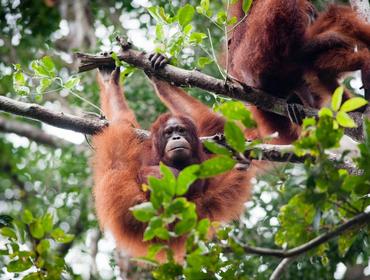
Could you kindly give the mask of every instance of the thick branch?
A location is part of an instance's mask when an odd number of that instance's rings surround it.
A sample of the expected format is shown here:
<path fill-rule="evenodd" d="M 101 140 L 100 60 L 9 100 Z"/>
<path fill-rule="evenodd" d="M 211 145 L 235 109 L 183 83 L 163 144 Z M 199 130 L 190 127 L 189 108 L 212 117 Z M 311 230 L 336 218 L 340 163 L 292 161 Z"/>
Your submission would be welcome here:
<path fill-rule="evenodd" d="M 54 126 L 87 134 L 92 134 L 96 133 L 108 124 L 105 120 L 93 119 L 87 119 L 78 117 L 68 114 L 61 112 L 54 112 L 41 106 L 36 104 L 26 103 L 18 101 L 13 100 L 4 96 L 0 96 L 0 110 L 8 112 L 33 119 L 35 119 Z"/>
<path fill-rule="evenodd" d="M 245 253 L 250 254 L 255 254 L 265 256 L 272 256 L 282 258 L 288 258 L 300 255 L 336 237 L 348 229 L 352 229 L 356 226 L 364 224 L 368 224 L 370 221 L 370 213 L 362 213 L 352 218 L 332 231 L 321 235 L 317 237 L 306 243 L 289 250 L 282 250 L 266 248 L 258 247 L 254 247 L 246 245 L 241 245 L 244 249 Z"/>
<path fill-rule="evenodd" d="M 120 39 L 120 43 L 124 47 L 118 58 L 127 63 L 143 70 L 158 78 L 183 87 L 196 87 L 225 96 L 253 104 L 265 111 L 272 112 L 284 116 L 289 117 L 286 100 L 272 96 L 262 91 L 233 80 L 224 81 L 202 73 L 196 70 L 186 70 L 171 65 L 167 65 L 160 69 L 154 71 L 148 58 L 144 52 L 137 51 L 132 49 Z M 88 71 L 100 67 L 114 67 L 115 63 L 111 57 L 107 57 L 103 55 L 93 55 L 77 53 L 77 56 L 80 60 L 79 72 Z M 355 121 L 359 128 L 346 130 L 346 134 L 358 141 L 363 141 L 363 117 L 361 113 L 351 113 L 351 116 Z M 297 104 L 297 110 L 303 111 L 306 116 L 317 116 L 318 110 Z"/>
<path fill-rule="evenodd" d="M 106 120 L 94 119 L 86 119 L 60 112 L 54 112 L 36 104 L 31 104 L 13 100 L 4 96 L 0 96 L 0 110 L 16 114 L 22 116 L 41 121 L 54 126 L 67 129 L 86 134 L 95 134 L 109 124 Z M 260 159 L 279 162 L 303 163 L 309 156 L 298 157 L 293 153 L 293 149 L 291 145 L 283 146 L 263 144 L 258 146 L 261 152 L 258 158 L 250 156 L 250 151 L 245 151 L 245 157 L 253 159 Z M 37 135 L 33 135 L 34 131 L 29 128 L 23 127 L 18 127 L 16 132 L 15 125 L 7 124 L 8 120 L 1 122 L 0 118 L 0 129 L 8 127 L 8 130 L 13 129 L 9 132 L 14 132 L 27 137 L 29 136 L 36 141 L 36 137 L 41 142 L 52 144 L 51 138 L 41 134 Z M 359 170 L 352 163 L 348 162 L 339 167 L 346 169 L 352 174 L 361 174 Z M 213 140 L 223 145 L 223 137 L 215 136 L 205 137 L 201 137 L 201 141 L 209 140 Z M 149 137 L 149 132 L 138 128 L 136 131 L 139 137 L 143 139 Z M 332 157 L 333 162 L 337 161 L 336 157 Z"/>
<path fill-rule="evenodd" d="M 25 137 L 38 143 L 50 146 L 55 148 L 58 147 L 65 147 L 72 144 L 59 138 L 44 132 L 43 130 L 32 125 L 0 117 L 0 132 L 13 133 Z"/>

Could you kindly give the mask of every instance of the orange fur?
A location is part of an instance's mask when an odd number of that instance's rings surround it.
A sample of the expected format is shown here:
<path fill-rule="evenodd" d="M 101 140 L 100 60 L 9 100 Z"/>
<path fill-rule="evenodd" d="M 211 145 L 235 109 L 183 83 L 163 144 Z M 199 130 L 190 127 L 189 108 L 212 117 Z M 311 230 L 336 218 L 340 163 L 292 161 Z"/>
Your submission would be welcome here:
<path fill-rule="evenodd" d="M 102 108 L 111 124 L 92 139 L 96 151 L 93 161 L 94 178 L 95 182 L 94 192 L 97 215 L 101 228 L 111 230 L 119 247 L 127 251 L 133 256 L 141 256 L 145 255 L 149 242 L 142 242 L 145 225 L 134 218 L 129 209 L 130 207 L 148 200 L 146 193 L 141 190 L 142 176 L 158 175 L 158 166 L 148 166 L 152 156 L 152 139 L 141 141 L 134 132 L 133 127 L 139 127 L 133 113 L 128 107 L 118 83 L 118 72 L 116 69 L 108 83 L 99 74 L 98 79 L 100 87 Z M 199 217 L 225 222 L 235 219 L 242 213 L 244 203 L 250 196 L 250 179 L 254 172 L 234 170 L 205 181 L 204 191 L 193 193 L 187 197 L 196 204 Z M 218 132 L 222 132 L 224 120 L 198 101 L 187 95 L 183 91 L 164 82 L 155 81 L 158 91 L 163 94 L 161 98 L 173 113 L 177 115 L 183 115 L 191 117 L 199 130 L 198 135 L 210 135 Z M 175 251 L 176 259 L 180 261 L 184 253 L 184 238 L 172 239 L 169 244 Z M 155 123 L 156 130 L 163 125 L 162 120 L 165 116 Z M 180 101 L 179 96 L 183 97 L 187 102 Z"/>
<path fill-rule="evenodd" d="M 365 89 L 370 89 L 370 61 L 369 57 L 370 25 L 361 20 L 354 11 L 347 7 L 331 5 L 328 10 L 322 13 L 316 18 L 316 10 L 308 0 L 255 0 L 245 20 L 237 24 L 236 28 L 230 28 L 231 32 L 229 46 L 229 68 L 230 74 L 248 85 L 262 89 L 272 95 L 286 99 L 290 102 L 300 102 L 306 105 L 318 108 L 324 106 L 334 90 L 338 86 L 337 77 L 345 71 L 362 70 Z M 298 137 L 300 129 L 286 118 L 261 110 L 254 106 L 249 106 L 258 125 L 256 136 L 264 137 L 276 131 L 279 133 L 279 138 L 273 142 L 279 144 L 288 144 Z M 230 16 L 235 16 L 239 19 L 243 18 L 240 0 L 230 8 Z M 360 51 L 354 52 L 355 45 Z"/>

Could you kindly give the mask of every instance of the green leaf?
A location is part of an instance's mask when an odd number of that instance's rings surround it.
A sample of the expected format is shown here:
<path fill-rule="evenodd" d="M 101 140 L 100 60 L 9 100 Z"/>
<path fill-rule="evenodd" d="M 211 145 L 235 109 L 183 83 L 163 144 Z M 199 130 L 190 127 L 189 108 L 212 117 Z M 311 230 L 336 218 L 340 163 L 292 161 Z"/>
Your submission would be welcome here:
<path fill-rule="evenodd" d="M 205 12 L 207 12 L 209 9 L 209 0 L 201 0 L 201 1 L 200 5 Z"/>
<path fill-rule="evenodd" d="M 246 148 L 244 134 L 240 128 L 234 122 L 228 121 L 225 124 L 224 131 L 227 142 L 232 148 L 239 152 L 244 152 Z"/>
<path fill-rule="evenodd" d="M 249 10 L 251 6 L 253 1 L 251 0 L 243 0 L 243 3 L 242 8 L 244 12 L 244 13 L 248 13 Z"/>
<path fill-rule="evenodd" d="M 12 261 L 7 265 L 7 271 L 10 272 L 22 272 L 30 268 L 31 268 L 32 264 L 31 260 L 28 258 L 20 258 L 20 259 Z"/>
<path fill-rule="evenodd" d="M 203 33 L 198 32 L 194 32 L 190 35 L 189 40 L 189 42 L 192 43 L 201 44 L 204 39 L 207 38 L 207 35 Z M 211 59 L 207 57 L 200 57 L 204 60 L 202 61 L 203 65 L 204 63 L 208 64 L 212 62 L 212 60 Z M 198 61 L 199 62 L 200 58 Z M 205 59 L 207 58 L 207 60 Z M 209 61 L 211 62 L 208 62 Z"/>
<path fill-rule="evenodd" d="M 184 219 L 179 222 L 175 225 L 175 233 L 179 236 L 184 234 L 190 231 L 196 224 L 196 217 L 191 217 L 187 219 Z"/>
<path fill-rule="evenodd" d="M 189 4 L 186 4 L 186 5 L 179 9 L 177 14 L 179 22 L 179 23 L 183 28 L 192 21 L 193 17 L 195 12 L 194 7 Z"/>
<path fill-rule="evenodd" d="M 13 74 L 13 84 L 15 84 L 17 86 L 25 86 L 26 82 L 26 80 L 24 74 L 20 71 L 18 71 Z"/>
<path fill-rule="evenodd" d="M 197 226 L 197 230 L 201 238 L 206 238 L 209 230 L 210 224 L 210 223 L 209 219 L 202 219 L 198 224 Z"/>
<path fill-rule="evenodd" d="M 197 66 L 201 68 L 202 68 L 206 67 L 204 66 L 211 63 L 214 61 L 211 58 L 207 57 L 199 57 L 198 61 L 197 62 Z"/>
<path fill-rule="evenodd" d="M 58 228 L 57 228 L 51 232 L 51 235 L 54 240 L 59 243 L 67 243 L 71 242 L 74 238 L 74 235 L 72 234 L 66 234 L 62 229 Z"/>
<path fill-rule="evenodd" d="M 64 85 L 65 88 L 70 89 L 71 89 L 78 85 L 80 81 L 80 78 L 78 77 L 71 77 Z"/>
<path fill-rule="evenodd" d="M 27 209 L 25 209 L 22 216 L 22 221 L 26 224 L 30 224 L 34 219 L 34 218 L 31 212 Z"/>
<path fill-rule="evenodd" d="M 31 62 L 31 67 L 37 76 L 45 77 L 49 77 L 49 73 L 40 63 L 40 61 L 36 60 Z"/>
<path fill-rule="evenodd" d="M 344 102 L 340 109 L 340 111 L 344 112 L 348 112 L 353 111 L 367 104 L 368 103 L 364 98 L 358 97 L 354 97 L 356 98 L 352 98 Z"/>
<path fill-rule="evenodd" d="M 183 197 L 179 197 L 172 201 L 170 205 L 166 208 L 166 215 L 170 216 L 175 214 L 175 215 L 183 212 L 189 204 L 187 200 Z"/>
<path fill-rule="evenodd" d="M 210 141 L 206 140 L 208 141 L 203 142 L 203 144 L 207 150 L 215 154 L 219 154 L 223 155 L 230 156 L 232 155 L 230 151 L 225 147 L 214 142 L 215 141 Z"/>
<path fill-rule="evenodd" d="M 41 63 L 44 68 L 48 71 L 51 76 L 55 76 L 55 72 L 56 72 L 55 66 L 52 60 L 49 56 L 45 56 L 41 59 Z"/>
<path fill-rule="evenodd" d="M 42 224 L 38 220 L 33 222 L 30 225 L 30 232 L 33 237 L 39 239 L 43 238 L 45 233 Z"/>
<path fill-rule="evenodd" d="M 159 179 L 152 176 L 149 176 L 148 179 L 149 186 L 151 191 L 150 197 L 150 201 L 155 209 L 159 209 L 161 207 L 162 203 L 164 200 L 164 191 L 162 185 L 162 181 Z"/>
<path fill-rule="evenodd" d="M 26 86 L 17 86 L 15 87 L 14 88 L 14 89 L 17 94 L 24 95 L 28 95 L 30 92 L 30 88 Z"/>
<path fill-rule="evenodd" d="M 336 119 L 340 126 L 348 128 L 353 128 L 357 127 L 357 126 L 353 119 L 346 113 L 342 111 L 339 111 L 337 114 Z"/>
<path fill-rule="evenodd" d="M 2 227 L 0 230 L 0 234 L 3 236 L 11 238 L 9 239 L 17 240 L 17 236 L 15 232 L 12 228 L 8 227 Z"/>
<path fill-rule="evenodd" d="M 48 251 L 50 247 L 50 243 L 49 240 L 45 239 L 44 239 L 37 245 L 36 249 L 39 254 L 43 254 L 48 252 L 46 251 Z"/>
<path fill-rule="evenodd" d="M 164 189 L 168 194 L 168 195 L 172 196 L 175 194 L 176 184 L 176 178 L 175 176 L 169 167 L 168 167 L 161 162 L 160 165 L 160 170 L 163 176 L 161 180 L 162 180 L 164 188 Z"/>
<path fill-rule="evenodd" d="M 168 240 L 170 239 L 170 235 L 169 232 L 166 228 L 162 227 L 155 229 L 155 236 L 156 236 L 161 239 L 164 240 Z"/>
<path fill-rule="evenodd" d="M 221 25 L 222 25 L 226 24 L 227 20 L 227 16 L 225 11 L 221 11 L 217 13 L 216 22 Z"/>
<path fill-rule="evenodd" d="M 43 228 L 46 233 L 50 232 L 53 228 L 53 217 L 51 213 L 48 213 L 44 215 L 42 219 L 42 224 Z"/>
<path fill-rule="evenodd" d="M 155 230 L 156 232 L 156 229 L 163 227 L 163 221 L 158 217 L 153 217 L 150 221 L 144 233 L 144 235 L 143 240 L 146 241 L 153 239 L 156 235 Z"/>
<path fill-rule="evenodd" d="M 344 92 L 344 88 L 342 87 L 338 87 L 334 92 L 332 97 L 331 106 L 334 111 L 338 111 L 341 105 L 342 101 L 342 97 Z"/>
<path fill-rule="evenodd" d="M 156 40 L 161 41 L 163 41 L 165 39 L 164 32 L 163 24 L 161 23 L 157 23 L 156 26 L 155 32 L 156 36 Z"/>
<path fill-rule="evenodd" d="M 138 220 L 142 222 L 148 222 L 152 217 L 156 215 L 156 211 L 153 206 L 151 202 L 146 202 L 142 203 L 130 208 L 130 209 L 133 213 L 134 217 Z"/>
<path fill-rule="evenodd" d="M 155 259 L 156 255 L 163 249 L 165 248 L 165 245 L 156 243 L 155 244 L 151 244 L 149 247 L 148 252 L 146 256 L 147 258 L 151 259 Z"/>
<path fill-rule="evenodd" d="M 329 108 L 325 107 L 323 109 L 322 107 L 318 113 L 318 116 L 321 117 L 325 115 L 326 116 L 333 117 L 333 113 Z"/>
<path fill-rule="evenodd" d="M 38 94 L 42 94 L 52 83 L 52 80 L 48 78 L 42 78 L 40 81 L 40 83 L 38 87 L 37 86 L 36 91 Z"/>
<path fill-rule="evenodd" d="M 189 24 L 185 26 L 183 30 L 184 34 L 188 35 L 191 31 L 193 28 L 194 27 L 190 24 Z"/>
<path fill-rule="evenodd" d="M 236 163 L 237 162 L 233 159 L 227 156 L 219 155 L 221 156 L 216 156 L 210 159 L 205 161 L 200 165 L 200 169 L 198 177 L 201 178 L 205 178 L 214 176 L 230 170 L 233 168 Z"/>
<path fill-rule="evenodd" d="M 221 112 L 223 116 L 227 118 L 229 120 L 241 120 L 245 127 L 250 128 L 254 128 L 256 125 L 255 121 L 252 118 L 251 112 L 247 109 L 243 103 L 239 101 L 228 101 L 218 106 L 216 109 Z"/>
<path fill-rule="evenodd" d="M 196 173 L 200 170 L 200 165 L 191 165 L 182 170 L 179 174 L 177 179 L 176 194 L 177 195 L 184 195 L 188 190 L 192 183 L 196 182 L 197 177 Z"/>

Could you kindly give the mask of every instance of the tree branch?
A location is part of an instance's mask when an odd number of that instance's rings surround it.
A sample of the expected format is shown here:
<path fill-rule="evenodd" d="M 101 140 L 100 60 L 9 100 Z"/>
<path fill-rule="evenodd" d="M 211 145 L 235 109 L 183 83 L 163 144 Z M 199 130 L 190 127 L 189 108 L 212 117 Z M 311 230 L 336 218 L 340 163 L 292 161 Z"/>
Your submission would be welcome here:
<path fill-rule="evenodd" d="M 370 222 L 370 213 L 362 213 L 352 218 L 332 231 L 321 235 L 304 244 L 288 250 L 282 250 L 266 248 L 258 247 L 254 247 L 246 245 L 240 244 L 244 249 L 245 253 L 250 254 L 255 254 L 263 256 L 272 256 L 280 258 L 288 258 L 300 255 L 336 237 L 345 231 L 359 225 L 366 224 Z M 226 251 L 230 250 L 228 247 Z"/>
<path fill-rule="evenodd" d="M 36 104 L 22 102 L 13 100 L 4 96 L 0 96 L 0 110 L 8 112 L 33 119 L 35 119 L 54 126 L 87 134 L 93 134 L 99 131 L 109 123 L 105 120 L 97 119 L 92 119 L 82 118 L 61 112 L 57 113 Z"/>
<path fill-rule="evenodd" d="M 67 129 L 86 134 L 95 134 L 109 124 L 106 120 L 98 119 L 86 119 L 61 112 L 54 112 L 39 105 L 17 101 L 11 99 L 0 95 L 0 110 L 37 120 L 61 128 Z M 293 152 L 293 147 L 289 145 L 272 145 L 264 144 L 256 146 L 260 151 L 257 157 L 251 155 L 250 150 L 247 150 L 244 154 L 245 158 L 281 162 L 303 163 L 310 155 L 298 157 Z M 2 123 L 0 118 L 0 129 L 3 128 L 8 127 L 9 132 L 14 132 L 26 137 L 30 136 L 30 139 L 38 140 L 51 144 L 55 140 L 43 134 L 33 135 L 35 131 L 31 131 L 28 127 L 20 127 L 16 128 L 6 120 Z M 348 161 L 337 167 L 346 169 L 352 174 L 361 174 L 361 170 L 358 170 L 354 164 Z M 224 138 L 219 135 L 204 137 L 199 138 L 201 141 L 212 140 L 222 145 L 225 145 Z M 136 132 L 139 138 L 144 139 L 149 137 L 149 132 L 141 129 L 136 129 Z M 337 158 L 334 156 L 330 159 L 334 162 L 338 162 Z"/>
<path fill-rule="evenodd" d="M 289 258 L 284 258 L 279 264 L 273 272 L 270 277 L 269 280 L 276 280 L 280 279 L 280 278 L 282 274 L 285 270 L 288 265 L 293 261 L 295 260 L 295 257 L 291 257 Z"/>
<path fill-rule="evenodd" d="M 254 88 L 233 80 L 224 81 L 202 73 L 196 70 L 186 70 L 170 65 L 166 65 L 162 68 L 154 71 L 149 60 L 147 55 L 143 52 L 131 49 L 131 46 L 121 38 L 117 38 L 123 49 L 118 56 L 118 59 L 143 70 L 160 79 L 164 80 L 182 87 L 197 87 L 204 90 L 253 104 L 262 110 L 275 113 L 282 116 L 289 117 L 287 108 L 288 104 L 286 100 L 272 96 L 258 89 Z M 80 62 L 79 72 L 88 71 L 100 67 L 114 67 L 115 63 L 113 58 L 102 55 L 92 55 L 81 53 L 75 53 Z M 356 140 L 363 141 L 363 116 L 360 112 L 349 113 L 358 126 L 356 129 L 347 129 L 346 134 Z M 301 110 L 307 117 L 317 116 L 318 110 L 313 108 L 305 107 L 296 103 L 297 110 Z"/>
<path fill-rule="evenodd" d="M 0 117 L 0 132 L 13 133 L 25 137 L 38 143 L 50 146 L 54 148 L 71 146 L 73 144 L 59 138 L 49 134 L 45 132 L 39 128 L 29 124 Z"/>

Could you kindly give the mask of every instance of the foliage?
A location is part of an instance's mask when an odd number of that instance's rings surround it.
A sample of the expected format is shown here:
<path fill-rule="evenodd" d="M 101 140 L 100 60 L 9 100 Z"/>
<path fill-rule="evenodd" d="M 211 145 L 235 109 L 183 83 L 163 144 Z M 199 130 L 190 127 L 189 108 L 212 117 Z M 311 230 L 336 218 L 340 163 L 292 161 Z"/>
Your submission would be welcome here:
<path fill-rule="evenodd" d="M 368 211 L 370 202 L 370 123 L 366 127 L 366 140 L 358 146 L 361 153 L 354 163 L 364 172 L 361 176 L 350 174 L 342 168 L 344 162 L 350 155 L 346 151 L 339 153 L 339 161 L 333 162 L 328 152 L 339 145 L 345 127 L 353 127 L 354 123 L 347 113 L 364 105 L 366 101 L 357 97 L 343 102 L 343 89 L 339 87 L 333 95 L 331 108 L 322 108 L 319 119 L 305 119 L 301 138 L 295 143 L 296 155 L 311 155 L 304 164 L 286 164 L 271 167 L 255 184 L 254 193 L 241 220 L 228 226 L 197 219 L 195 205 L 186 199 L 186 192 L 193 182 L 231 169 L 245 150 L 255 148 L 259 141 L 245 143 L 242 128 L 256 125 L 242 103 L 223 99 L 196 89 L 190 89 L 191 94 L 198 97 L 224 115 L 227 120 L 225 131 L 228 149 L 211 141 L 205 144 L 208 150 L 218 155 L 208 161 L 186 168 L 176 179 L 165 166 L 161 166 L 162 179 L 151 178 L 145 189 L 150 192 L 150 202 L 131 208 L 137 219 L 148 224 L 144 238 L 155 241 L 146 256 L 139 260 L 149 263 L 148 269 L 133 264 L 127 273 L 139 279 L 148 278 L 148 272 L 156 279 L 267 279 L 280 261 L 276 258 L 245 253 L 240 244 L 270 248 L 293 248 L 335 228 L 357 214 Z M 91 201 L 91 174 L 87 162 L 88 153 L 76 152 L 74 148 L 47 148 L 23 138 L 0 134 L 0 279 L 58 279 L 62 277 L 70 279 L 109 279 L 117 277 L 118 264 L 113 258 L 113 249 L 106 253 L 91 236 L 97 229 Z M 71 65 L 73 60 L 68 56 L 74 51 L 59 37 L 66 22 L 72 35 L 75 14 L 64 15 L 60 6 L 44 5 L 55 1 L 42 1 L 37 5 L 28 1 L 2 1 L 0 12 L 0 56 L 0 93 L 44 104 L 60 104 L 60 100 L 67 102 L 68 108 L 98 112 L 98 91 L 92 74 L 75 75 Z M 170 57 L 172 63 L 188 69 L 199 68 L 213 76 L 226 77 L 226 72 L 217 53 L 226 46 L 227 30 L 237 20 L 226 16 L 225 7 L 234 1 L 191 0 L 186 2 L 157 0 L 151 7 L 138 6 L 134 1 L 91 1 L 86 9 L 95 35 L 105 29 L 108 35 L 98 38 L 97 46 L 89 45 L 89 52 L 104 50 L 104 40 L 122 32 L 130 37 L 130 27 L 122 26 L 121 19 L 137 20 L 147 42 L 154 44 L 156 50 Z M 344 232 L 339 237 L 321 245 L 300 257 L 287 268 L 285 279 L 332 279 L 339 262 L 349 267 L 355 264 L 366 266 L 369 259 L 369 227 L 365 225 Z M 121 78 L 124 83 L 125 94 L 143 127 L 147 127 L 164 108 L 154 96 L 143 73 L 124 65 Z M 185 262 L 178 264 L 166 242 L 171 238 L 187 238 Z M 96 254 L 105 256 L 111 266 L 110 273 L 93 269 Z M 79 256 L 90 273 L 84 274 L 72 265 Z M 250 9 L 251 1 L 246 0 L 243 4 L 245 10 Z M 156 256 L 164 256 L 165 263 L 158 263 Z M 81 44 L 80 51 L 87 46 Z"/>

